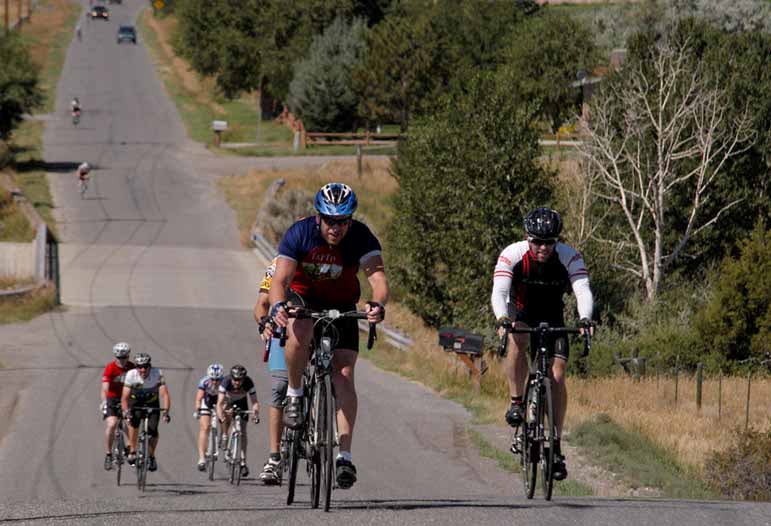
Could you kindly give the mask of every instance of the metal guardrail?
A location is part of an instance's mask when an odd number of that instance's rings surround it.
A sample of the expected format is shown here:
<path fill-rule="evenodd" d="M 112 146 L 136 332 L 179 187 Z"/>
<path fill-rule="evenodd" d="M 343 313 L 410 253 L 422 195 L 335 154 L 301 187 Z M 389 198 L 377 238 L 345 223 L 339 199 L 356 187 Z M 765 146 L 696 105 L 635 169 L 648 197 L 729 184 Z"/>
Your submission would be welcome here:
<path fill-rule="evenodd" d="M 408 351 L 414 341 L 408 337 L 381 324 L 379 328 L 379 332 L 383 337 L 386 343 L 399 350 L 404 351 Z M 275 256 L 276 250 L 260 233 L 252 232 L 252 240 L 255 245 L 255 251 L 269 261 Z M 360 319 L 359 324 L 359 329 L 363 332 L 368 332 L 369 328 L 366 321 Z"/>

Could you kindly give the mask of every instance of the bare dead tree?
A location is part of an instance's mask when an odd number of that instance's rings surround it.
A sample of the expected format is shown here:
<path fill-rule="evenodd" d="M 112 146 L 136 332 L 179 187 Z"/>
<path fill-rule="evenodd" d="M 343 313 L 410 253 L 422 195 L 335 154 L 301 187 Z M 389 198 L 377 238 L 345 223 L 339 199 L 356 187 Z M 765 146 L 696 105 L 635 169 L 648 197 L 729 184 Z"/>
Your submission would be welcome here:
<path fill-rule="evenodd" d="M 592 99 L 586 138 L 579 148 L 588 180 L 599 181 L 591 189 L 595 197 L 610 202 L 625 218 L 623 231 L 611 238 L 597 238 L 613 247 L 614 265 L 643 281 L 648 301 L 653 300 L 667 271 L 693 237 L 719 220 L 724 212 L 736 205 L 738 201 L 725 202 L 711 217 L 704 217 L 704 205 L 716 198 L 715 190 L 727 160 L 751 147 L 754 133 L 750 126 L 749 107 L 736 119 L 728 119 L 725 92 L 711 82 L 689 58 L 688 42 L 678 44 L 660 44 L 649 63 L 628 63 L 621 71 L 622 79 L 612 82 Z M 672 194 L 676 191 L 690 196 L 685 227 L 675 233 L 667 220 L 672 217 Z"/>

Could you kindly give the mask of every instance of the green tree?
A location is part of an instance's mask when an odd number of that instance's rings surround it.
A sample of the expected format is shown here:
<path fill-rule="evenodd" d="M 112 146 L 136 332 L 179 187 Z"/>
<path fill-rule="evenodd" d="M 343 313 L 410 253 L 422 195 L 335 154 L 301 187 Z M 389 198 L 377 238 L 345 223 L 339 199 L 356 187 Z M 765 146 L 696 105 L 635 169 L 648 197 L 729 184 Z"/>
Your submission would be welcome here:
<path fill-rule="evenodd" d="M 763 223 L 759 223 L 748 238 L 739 243 L 739 256 L 735 258 L 727 257 L 723 262 L 709 301 L 696 317 L 695 326 L 705 346 L 705 353 L 713 367 L 721 367 L 750 356 L 761 357 L 771 351 L 771 232 Z"/>
<path fill-rule="evenodd" d="M 508 85 L 512 96 L 521 100 L 536 101 L 545 123 L 553 130 L 578 113 L 581 93 L 579 89 L 571 86 L 579 70 L 591 70 L 598 60 L 593 37 L 588 27 L 568 17 L 543 9 L 537 15 L 526 18 L 514 27 L 508 38 L 509 45 L 501 52 L 498 80 L 502 85 Z"/>
<path fill-rule="evenodd" d="M 343 131 L 353 128 L 358 99 L 352 88 L 351 72 L 356 65 L 361 62 L 366 52 L 366 22 L 362 19 L 355 19 L 349 24 L 343 18 L 338 18 L 320 35 L 315 38 L 311 47 L 309 57 L 295 65 L 295 75 L 290 87 L 288 103 L 293 113 L 302 119 L 306 129 L 325 131 Z"/>
<path fill-rule="evenodd" d="M 489 295 L 493 267 L 501 249 L 522 236 L 522 217 L 533 205 L 549 203 L 552 175 L 539 160 L 538 137 L 533 128 L 534 108 L 510 97 L 507 91 L 495 90 L 495 84 L 489 76 L 477 76 L 468 83 L 465 89 L 443 99 L 439 111 L 416 122 L 402 145 L 392 170 L 399 183 L 399 190 L 395 197 L 395 217 L 386 235 L 390 248 L 389 264 L 397 285 L 411 309 L 433 326 L 449 323 L 487 332 L 492 322 Z"/>
<path fill-rule="evenodd" d="M 4 140 L 8 138 L 13 130 L 22 120 L 24 115 L 43 103 L 43 94 L 39 85 L 38 68 L 34 65 L 26 48 L 15 32 L 0 38 L 0 61 L 3 65 L 0 69 L 0 139 Z"/>

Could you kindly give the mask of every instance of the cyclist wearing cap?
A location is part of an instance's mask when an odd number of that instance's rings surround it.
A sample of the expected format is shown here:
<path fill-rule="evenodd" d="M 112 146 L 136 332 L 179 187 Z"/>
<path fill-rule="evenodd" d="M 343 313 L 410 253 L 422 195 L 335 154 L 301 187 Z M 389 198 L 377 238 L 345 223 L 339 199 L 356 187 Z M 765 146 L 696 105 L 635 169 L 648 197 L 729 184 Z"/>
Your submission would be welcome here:
<path fill-rule="evenodd" d="M 207 367 L 206 375 L 199 380 L 196 392 L 194 414 L 199 421 L 198 450 L 198 460 L 197 467 L 199 471 L 205 471 L 206 467 L 205 456 L 212 414 L 216 411 L 216 406 L 220 384 L 224 376 L 224 369 L 222 365 L 218 363 L 213 363 Z"/>
<path fill-rule="evenodd" d="M 106 421 L 105 436 L 105 447 L 106 453 L 104 463 L 104 470 L 112 470 L 112 445 L 116 426 L 121 415 L 120 408 L 120 400 L 125 376 L 127 372 L 134 368 L 134 364 L 129 359 L 131 349 L 128 343 L 120 342 L 114 345 L 112 350 L 115 360 L 111 361 L 104 369 L 102 377 L 101 396 L 101 402 L 100 407 L 103 417 Z"/>
<path fill-rule="evenodd" d="M 492 306 L 499 326 L 512 323 L 519 327 L 534 327 L 543 322 L 555 327 L 564 327 L 564 306 L 562 298 L 570 286 L 576 296 L 578 312 L 583 326 L 588 328 L 593 309 L 593 298 L 585 265 L 581 254 L 571 247 L 557 241 L 562 229 L 562 220 L 557 212 L 549 208 L 541 207 L 529 212 L 524 221 L 526 239 L 509 245 L 499 256 L 494 272 Z M 553 475 L 555 480 L 564 480 L 567 475 L 565 459 L 560 447 L 560 439 L 567 406 L 567 391 L 565 381 L 565 373 L 569 352 L 567 339 L 563 337 L 553 338 L 551 376 L 553 380 L 556 433 Z M 524 406 L 523 397 L 528 371 L 526 352 L 529 342 L 528 334 L 509 334 L 509 345 L 512 350 L 506 358 L 506 370 L 511 398 L 511 405 L 504 417 L 510 426 L 518 426 L 523 422 Z"/>
<path fill-rule="evenodd" d="M 127 373 L 122 391 L 121 404 L 124 417 L 128 422 L 129 453 L 127 457 L 128 464 L 133 466 L 136 461 L 136 451 L 138 436 L 138 429 L 144 414 L 139 408 L 152 408 L 161 409 L 161 413 L 154 411 L 149 414 L 148 427 L 149 440 L 148 471 L 157 471 L 155 453 L 159 438 L 158 429 L 159 419 L 162 415 L 165 422 L 169 424 L 170 395 L 162 371 L 151 365 L 151 356 L 145 353 L 138 353 L 135 359 L 136 367 Z"/>
<path fill-rule="evenodd" d="M 247 374 L 247 370 L 243 365 L 237 364 L 232 367 L 229 375 L 225 376 L 218 389 L 217 414 L 222 429 L 221 448 L 227 449 L 228 432 L 233 417 L 226 411 L 232 407 L 242 411 L 249 411 L 247 396 L 251 402 L 254 421 L 259 423 L 259 405 L 254 382 Z M 243 437 L 243 448 L 244 456 L 240 468 L 241 476 L 245 478 L 250 474 L 246 461 L 246 457 L 248 441 L 247 432 L 248 426 L 244 425 L 242 429 Z"/>
<path fill-rule="evenodd" d="M 287 327 L 286 359 L 288 374 L 287 402 L 284 411 L 284 424 L 295 429 L 303 425 L 302 402 L 302 374 L 309 357 L 309 349 L 314 330 L 312 320 L 288 319 L 286 305 L 300 305 L 317 310 L 324 309 L 355 310 L 360 296 L 360 285 L 356 274 L 362 268 L 372 289 L 372 298 L 365 306 L 369 323 L 379 323 L 384 317 L 384 309 L 389 293 L 380 244 L 367 226 L 351 218 L 357 207 L 357 197 L 349 186 L 341 183 L 331 183 L 322 187 L 316 195 L 314 205 L 319 215 L 299 220 L 288 229 L 279 246 L 279 254 L 270 294 L 271 316 L 279 327 Z M 358 478 L 351 457 L 352 436 L 357 412 L 357 398 L 354 380 L 354 371 L 359 345 L 359 332 L 356 320 L 348 318 L 334 321 L 339 337 L 333 356 L 333 380 L 337 402 L 337 419 L 340 446 L 336 466 L 336 478 L 339 488 L 349 489 Z"/>

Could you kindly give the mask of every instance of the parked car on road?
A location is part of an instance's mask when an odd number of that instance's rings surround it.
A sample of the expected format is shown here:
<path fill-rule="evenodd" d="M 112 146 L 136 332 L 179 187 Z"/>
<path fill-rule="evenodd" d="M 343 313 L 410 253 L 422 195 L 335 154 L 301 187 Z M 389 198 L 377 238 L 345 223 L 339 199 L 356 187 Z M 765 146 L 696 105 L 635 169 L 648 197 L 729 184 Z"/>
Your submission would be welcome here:
<path fill-rule="evenodd" d="M 119 27 L 117 34 L 117 43 L 120 44 L 124 41 L 127 41 L 136 44 L 136 32 L 134 26 L 128 25 L 123 25 Z"/>
<path fill-rule="evenodd" d="M 92 20 L 96 18 L 101 18 L 105 20 L 109 20 L 109 11 L 105 6 L 97 5 L 92 8 L 90 14 Z"/>

